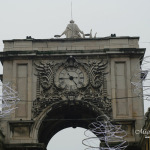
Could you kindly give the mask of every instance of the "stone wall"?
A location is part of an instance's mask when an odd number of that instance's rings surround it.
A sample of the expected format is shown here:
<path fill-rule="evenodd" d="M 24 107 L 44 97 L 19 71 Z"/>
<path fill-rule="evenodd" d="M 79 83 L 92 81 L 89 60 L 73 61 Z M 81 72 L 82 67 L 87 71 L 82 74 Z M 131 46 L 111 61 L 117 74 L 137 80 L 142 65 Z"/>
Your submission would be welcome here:
<path fill-rule="evenodd" d="M 4 136 L 1 131 L 0 129 L 0 150 L 4 150 Z"/>

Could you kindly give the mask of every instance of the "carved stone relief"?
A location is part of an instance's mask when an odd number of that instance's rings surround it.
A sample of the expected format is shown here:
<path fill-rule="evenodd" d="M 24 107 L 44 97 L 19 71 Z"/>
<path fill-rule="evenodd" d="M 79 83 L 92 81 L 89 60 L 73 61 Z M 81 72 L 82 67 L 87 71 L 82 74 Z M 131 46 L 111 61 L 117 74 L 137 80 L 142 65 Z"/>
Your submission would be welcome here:
<path fill-rule="evenodd" d="M 39 115 L 42 111 L 44 109 L 54 103 L 60 101 L 74 100 L 75 101 L 83 101 L 88 102 L 93 104 L 100 109 L 106 114 L 110 115 L 112 110 L 111 101 L 111 100 L 107 98 L 106 78 L 106 74 L 108 73 L 105 72 L 107 65 L 107 61 L 101 60 L 96 60 L 85 62 L 79 61 L 74 58 L 74 57 L 71 56 L 66 59 L 66 61 L 58 62 L 57 61 L 53 62 L 40 62 L 40 64 L 35 63 L 36 74 L 37 78 L 37 97 L 33 102 L 33 116 L 35 117 Z"/>

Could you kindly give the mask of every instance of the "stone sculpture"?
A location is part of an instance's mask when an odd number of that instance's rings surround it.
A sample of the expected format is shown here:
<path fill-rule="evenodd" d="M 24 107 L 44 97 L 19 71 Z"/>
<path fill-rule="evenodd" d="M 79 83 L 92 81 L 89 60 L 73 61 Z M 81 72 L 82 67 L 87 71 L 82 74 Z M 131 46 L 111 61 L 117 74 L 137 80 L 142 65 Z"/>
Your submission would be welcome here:
<path fill-rule="evenodd" d="M 75 24 L 73 20 L 72 21 L 71 19 L 70 24 L 68 24 L 65 30 L 60 36 L 60 37 L 65 34 L 66 36 L 66 38 L 82 38 L 80 34 L 80 32 L 83 36 L 84 39 L 84 32 L 80 30 L 78 26 Z"/>

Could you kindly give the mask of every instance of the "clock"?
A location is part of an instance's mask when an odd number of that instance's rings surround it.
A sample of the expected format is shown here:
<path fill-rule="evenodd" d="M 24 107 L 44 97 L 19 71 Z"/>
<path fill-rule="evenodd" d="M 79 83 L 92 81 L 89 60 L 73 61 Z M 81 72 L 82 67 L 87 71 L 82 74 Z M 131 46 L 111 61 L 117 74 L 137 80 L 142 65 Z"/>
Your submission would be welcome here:
<path fill-rule="evenodd" d="M 88 74 L 87 75 L 85 68 L 81 66 L 77 67 L 73 66 L 69 66 L 67 67 L 61 67 L 57 72 L 54 80 L 55 82 L 55 84 L 58 88 L 65 89 L 68 91 L 72 91 L 86 87 L 88 83 L 89 79 Z"/>

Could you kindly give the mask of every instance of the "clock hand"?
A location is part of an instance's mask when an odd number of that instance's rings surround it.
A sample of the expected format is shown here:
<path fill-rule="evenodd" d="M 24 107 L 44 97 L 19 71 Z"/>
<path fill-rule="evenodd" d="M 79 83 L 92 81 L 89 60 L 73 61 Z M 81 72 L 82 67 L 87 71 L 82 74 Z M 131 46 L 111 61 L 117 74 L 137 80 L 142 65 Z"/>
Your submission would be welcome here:
<path fill-rule="evenodd" d="M 66 78 L 64 77 L 58 79 L 69 79 L 67 76 Z"/>
<path fill-rule="evenodd" d="M 78 89 L 77 83 L 73 80 L 72 80 L 75 84 Z"/>
<path fill-rule="evenodd" d="M 66 70 L 67 73 L 71 81 L 72 80 L 74 79 L 72 78 L 77 78 L 79 77 L 74 77 L 70 75 L 68 71 Z"/>
<path fill-rule="evenodd" d="M 68 71 L 67 73 L 69 77 L 71 77 Z"/>
<path fill-rule="evenodd" d="M 66 73 L 69 75 L 69 79 L 72 80 L 75 78 L 69 74 L 69 72 Z"/>
<path fill-rule="evenodd" d="M 69 75 L 69 79 L 73 81 L 75 84 L 78 89 L 77 83 L 74 81 L 74 78 L 79 78 L 77 77 L 70 76 L 69 72 L 66 73 Z"/>
<path fill-rule="evenodd" d="M 69 79 L 72 80 L 75 84 L 78 89 L 77 83 L 74 81 L 74 78 L 78 78 L 79 77 L 74 77 L 69 74 L 69 72 L 66 73 L 69 75 Z"/>

